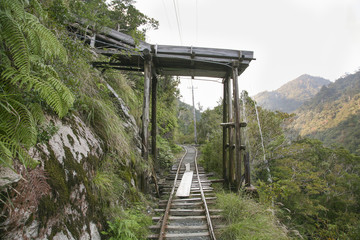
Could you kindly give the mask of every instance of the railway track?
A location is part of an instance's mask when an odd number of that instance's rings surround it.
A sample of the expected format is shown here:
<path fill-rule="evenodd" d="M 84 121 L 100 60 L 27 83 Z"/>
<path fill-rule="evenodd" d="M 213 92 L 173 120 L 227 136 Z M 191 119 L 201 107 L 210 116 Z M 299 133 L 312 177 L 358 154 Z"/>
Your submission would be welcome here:
<path fill-rule="evenodd" d="M 211 185 L 212 181 L 207 178 L 210 175 L 205 173 L 203 168 L 197 166 L 197 148 L 190 146 L 184 146 L 185 153 L 181 159 L 173 166 L 171 171 L 163 183 L 159 184 L 161 191 L 162 197 L 168 196 L 168 200 L 159 200 L 159 208 L 154 210 L 161 216 L 153 218 L 154 225 L 150 226 L 150 230 L 154 233 L 147 238 L 150 239 L 182 239 L 203 240 L 208 239 L 215 240 L 214 227 L 214 223 L 218 222 L 221 218 L 220 214 L 221 210 L 208 208 L 215 203 L 216 198 Z"/>

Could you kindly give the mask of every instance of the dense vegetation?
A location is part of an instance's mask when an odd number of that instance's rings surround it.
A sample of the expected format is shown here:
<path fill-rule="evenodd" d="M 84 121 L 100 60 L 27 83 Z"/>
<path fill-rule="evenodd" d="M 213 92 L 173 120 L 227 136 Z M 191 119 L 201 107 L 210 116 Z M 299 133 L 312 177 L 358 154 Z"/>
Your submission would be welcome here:
<path fill-rule="evenodd" d="M 75 164 L 69 159 L 64 164 L 78 174 L 72 181 L 84 181 L 92 213 L 103 225 L 103 234 L 116 239 L 141 239 L 146 237 L 144 226 L 149 224 L 149 220 L 145 213 L 146 204 L 138 204 L 138 202 L 149 202 L 139 190 L 142 184 L 141 179 L 143 175 L 151 176 L 153 161 L 143 162 L 138 150 L 136 131 L 124 126 L 130 113 L 140 123 L 142 100 L 143 78 L 142 74 L 127 74 L 112 70 L 100 71 L 93 68 L 89 62 L 94 61 L 110 61 L 106 57 L 97 55 L 86 45 L 67 31 L 67 23 L 76 18 L 87 19 L 92 25 L 113 27 L 132 35 L 136 39 L 144 39 L 146 30 L 150 27 L 156 28 L 158 23 L 140 12 L 133 6 L 132 1 L 112 1 L 109 6 L 106 0 L 76 1 L 51 0 L 41 1 L 6 0 L 0 2 L 0 145 L 0 163 L 2 167 L 9 167 L 18 173 L 22 173 L 26 184 L 35 173 L 48 180 L 40 191 L 32 209 L 40 211 L 32 213 L 31 218 L 40 221 L 40 226 L 45 226 L 54 214 L 64 211 L 65 205 L 70 203 L 70 185 L 59 163 L 50 158 L 42 164 L 37 162 L 27 153 L 30 148 L 49 144 L 49 139 L 56 133 L 58 129 L 50 119 L 61 118 L 67 122 L 73 121 L 71 116 L 78 116 L 92 129 L 101 140 L 105 151 L 100 160 L 92 160 L 88 163 L 91 167 L 91 174 L 86 173 L 82 166 Z M 159 78 L 159 102 L 158 113 L 160 165 L 167 164 L 173 159 L 173 152 L 180 149 L 174 145 L 175 130 L 177 126 L 176 112 L 177 100 L 177 81 L 171 78 Z M 1 228 L 5 227 L 9 230 L 22 229 L 27 223 L 14 221 L 13 209 L 19 208 L 18 201 L 29 189 L 23 187 L 24 191 L 2 189 L 1 200 Z M 107 86 L 108 83 L 127 105 L 130 112 L 126 113 L 117 99 Z M 75 223 L 63 222 L 74 236 L 78 236 L 82 229 L 71 226 Z M 10 227 L 2 224 L 12 218 L 14 224 Z"/>
<path fill-rule="evenodd" d="M 259 130 L 254 109 L 254 103 L 250 98 L 246 98 L 246 115 L 248 122 L 246 137 L 246 146 L 251 155 L 252 175 L 252 182 L 259 187 L 260 202 L 274 208 L 275 214 L 288 229 L 290 236 L 296 237 L 300 235 L 305 238 L 314 239 L 355 239 L 359 234 L 360 208 L 359 202 L 360 194 L 360 157 L 351 154 L 346 149 L 337 147 L 327 148 L 318 140 L 304 139 L 299 138 L 295 141 L 291 141 L 287 138 L 282 126 L 293 116 L 280 112 L 273 112 L 258 107 L 260 123 L 264 140 L 266 159 L 269 163 L 265 163 L 261 144 Z M 206 167 L 221 174 L 221 164 L 218 160 L 222 158 L 221 148 L 222 144 L 222 135 L 219 129 L 213 129 L 204 136 L 209 136 L 202 147 L 203 161 Z M 212 115 L 208 124 L 219 125 L 221 117 L 220 106 L 202 114 Z M 270 176 L 266 168 L 268 164 L 270 168 Z M 272 183 L 267 180 L 271 177 Z"/>
<path fill-rule="evenodd" d="M 315 96 L 296 112 L 296 117 L 289 127 L 299 132 L 301 136 L 308 136 L 322 140 L 327 146 L 331 146 L 333 144 L 347 148 L 353 153 L 360 154 L 360 129 L 359 127 L 360 105 L 359 101 L 360 97 L 360 72 L 355 72 L 357 73 L 347 75 L 339 79 L 335 82 L 321 89 Z"/>

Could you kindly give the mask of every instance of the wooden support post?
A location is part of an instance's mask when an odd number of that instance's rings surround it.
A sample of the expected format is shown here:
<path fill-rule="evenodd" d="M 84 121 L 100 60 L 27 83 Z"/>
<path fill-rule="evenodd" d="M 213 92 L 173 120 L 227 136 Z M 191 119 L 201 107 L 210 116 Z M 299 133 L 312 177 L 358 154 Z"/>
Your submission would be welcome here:
<path fill-rule="evenodd" d="M 146 55 L 144 54 L 145 59 L 144 68 L 144 93 L 143 104 L 142 125 L 142 154 L 144 159 L 147 160 L 148 158 L 148 135 L 149 115 L 150 95 L 150 91 L 151 71 L 151 57 L 150 55 Z"/>
<path fill-rule="evenodd" d="M 155 74 L 154 73 L 152 80 L 152 99 L 151 103 L 152 103 L 151 122 L 151 146 L 152 154 L 154 161 L 156 167 L 158 167 L 157 152 L 157 146 L 156 142 L 157 138 L 157 84 L 158 80 Z"/>
<path fill-rule="evenodd" d="M 227 162 L 227 129 L 224 125 L 222 128 L 223 132 L 223 165 L 222 163 L 223 169 L 223 173 L 224 185 L 226 186 L 228 183 L 228 176 L 227 171 L 228 173 Z M 227 76 L 224 80 L 223 87 L 223 121 L 224 123 L 227 122 L 227 118 L 228 118 L 227 114 L 228 110 L 228 103 L 227 105 L 228 99 L 228 85 L 229 79 Z"/>
<path fill-rule="evenodd" d="M 230 187 L 232 187 L 234 183 L 234 149 L 231 147 L 229 147 L 229 160 L 228 164 L 229 174 L 229 181 Z M 230 78 L 229 76 L 228 81 L 228 99 L 227 104 L 228 102 L 228 122 L 233 122 L 233 118 L 232 95 L 232 90 Z M 234 145 L 233 144 L 233 128 L 229 127 L 228 129 L 229 145 L 230 146 Z"/>
<path fill-rule="evenodd" d="M 251 186 L 250 171 L 250 165 L 249 152 L 246 152 L 244 155 L 244 169 L 245 181 L 245 185 L 246 187 L 250 187 Z"/>
<path fill-rule="evenodd" d="M 234 100 L 235 120 L 235 157 L 236 175 L 235 179 L 236 183 L 236 189 L 240 189 L 241 179 L 241 143 L 240 122 L 240 114 L 239 97 L 238 76 L 238 63 L 235 63 L 233 67 L 233 80 Z"/>

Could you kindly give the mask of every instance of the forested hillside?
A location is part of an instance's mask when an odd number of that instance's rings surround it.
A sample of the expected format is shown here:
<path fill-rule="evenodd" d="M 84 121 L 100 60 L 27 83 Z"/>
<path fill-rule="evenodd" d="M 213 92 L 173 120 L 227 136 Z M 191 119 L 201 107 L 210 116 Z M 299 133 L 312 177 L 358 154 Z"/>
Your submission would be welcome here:
<path fill-rule="evenodd" d="M 353 153 L 360 154 L 360 127 L 359 123 L 360 117 L 360 71 L 341 78 L 327 86 L 322 88 L 310 101 L 306 103 L 297 111 L 294 120 L 289 126 L 289 128 L 297 131 L 302 136 L 307 136 L 321 140 L 329 146 L 333 144 L 347 148 Z"/>
<path fill-rule="evenodd" d="M 265 147 L 265 159 L 261 144 L 261 140 L 254 102 L 245 92 L 245 114 L 248 124 L 243 140 L 246 144 L 246 148 L 250 153 L 252 176 L 252 181 L 258 188 L 260 196 L 260 202 L 267 205 L 287 228 L 288 235 L 295 238 L 314 239 L 356 239 L 360 234 L 360 207 L 359 203 L 360 191 L 360 157 L 349 153 L 346 149 L 334 146 L 330 148 L 324 147 L 322 142 L 306 138 L 300 138 L 296 141 L 292 141 L 286 137 L 283 125 L 290 120 L 292 115 L 280 112 L 274 112 L 258 107 L 259 116 Z M 218 128 L 208 128 L 201 136 L 207 136 L 202 149 L 204 166 L 211 170 L 222 174 L 222 164 L 217 160 L 222 158 L 222 131 Z M 212 117 L 201 119 L 201 124 L 218 125 L 221 121 L 221 105 L 212 110 L 208 110 L 202 113 Z M 246 225 L 236 225 L 239 232 L 246 231 Z M 270 172 L 266 171 L 269 166 Z"/>
<path fill-rule="evenodd" d="M 277 90 L 268 92 L 269 91 L 261 92 L 254 96 L 254 100 L 255 99 L 259 105 L 267 109 L 275 111 L 277 110 L 289 113 L 293 112 L 298 108 L 305 102 L 311 99 L 314 95 L 320 91 L 321 87 L 330 84 L 330 81 L 320 77 L 316 77 L 305 74 L 285 84 L 278 89 Z"/>

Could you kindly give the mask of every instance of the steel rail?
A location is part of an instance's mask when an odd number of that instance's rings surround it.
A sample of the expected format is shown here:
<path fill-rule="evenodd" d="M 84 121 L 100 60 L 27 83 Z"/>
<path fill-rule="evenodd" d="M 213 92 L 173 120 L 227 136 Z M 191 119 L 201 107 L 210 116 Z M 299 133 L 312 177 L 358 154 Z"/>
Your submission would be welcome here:
<path fill-rule="evenodd" d="M 215 236 L 209 211 L 206 201 L 206 199 L 203 191 L 200 177 L 198 172 L 197 161 L 197 156 L 198 152 L 196 148 L 197 147 L 193 147 L 195 148 L 195 158 L 194 160 L 195 164 L 195 168 L 198 181 L 200 191 L 202 200 L 204 205 L 206 217 L 208 229 L 210 237 L 211 240 L 216 240 L 216 238 Z"/>
<path fill-rule="evenodd" d="M 168 219 L 172 201 L 173 196 L 176 186 L 177 180 L 183 160 L 188 152 L 187 148 L 183 146 L 184 150 L 185 148 L 185 153 L 181 159 L 178 165 L 177 171 L 175 177 L 174 182 L 169 198 L 165 212 L 163 218 L 162 222 L 159 236 L 159 240 L 163 240 L 164 238 L 166 226 Z"/>

